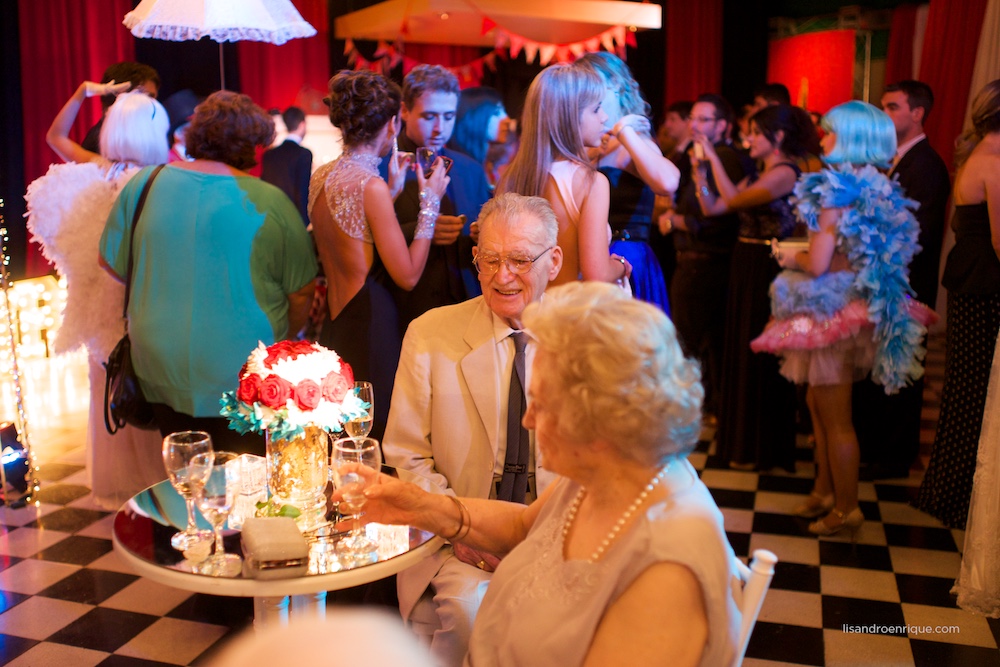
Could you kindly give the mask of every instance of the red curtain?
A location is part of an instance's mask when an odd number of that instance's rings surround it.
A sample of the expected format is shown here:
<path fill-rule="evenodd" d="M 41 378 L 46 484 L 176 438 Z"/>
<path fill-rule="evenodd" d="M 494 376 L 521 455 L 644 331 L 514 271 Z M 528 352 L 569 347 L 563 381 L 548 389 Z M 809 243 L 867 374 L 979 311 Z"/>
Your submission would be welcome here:
<path fill-rule="evenodd" d="M 921 58 L 920 79 L 929 85 L 934 92 L 935 104 L 924 129 L 930 142 L 951 169 L 956 136 L 960 134 L 964 120 L 979 41 L 988 0 L 931 0 Z"/>
<path fill-rule="evenodd" d="M 666 104 L 682 100 L 694 100 L 698 95 L 708 92 L 718 93 L 721 87 L 722 69 L 723 0 L 704 0 L 697 2 L 686 0 L 669 0 L 664 7 L 664 17 L 666 34 L 665 73 L 665 100 Z"/>
<path fill-rule="evenodd" d="M 893 10 L 890 28 L 886 62 L 885 82 L 889 84 L 913 78 L 913 48 L 916 30 L 917 5 L 906 4 L 900 6 Z"/>
<path fill-rule="evenodd" d="M 855 61 L 855 30 L 832 30 L 810 33 L 771 41 L 769 45 L 767 81 L 782 83 L 788 87 L 793 105 L 805 104 L 808 109 L 824 113 L 832 107 L 852 98 L 853 72 Z"/>
<path fill-rule="evenodd" d="M 668 0 L 663 9 L 664 28 L 666 32 L 667 47 L 663 69 L 666 74 L 666 84 L 664 88 L 664 98 L 668 104 L 682 100 L 692 100 L 703 93 L 719 93 L 722 85 L 722 0 L 703 0 L 695 3 L 684 0 Z"/>
<path fill-rule="evenodd" d="M 276 108 L 283 109 L 293 105 L 301 107 L 308 114 L 324 114 L 328 111 L 322 102 L 330 75 L 327 0 L 293 0 L 293 4 L 305 20 L 317 30 L 317 35 L 310 38 L 294 39 L 280 46 L 258 42 L 240 41 L 237 46 L 241 86 L 241 91 L 265 108 Z"/>
<path fill-rule="evenodd" d="M 59 158 L 45 143 L 45 134 L 53 118 L 83 80 L 99 81 L 106 67 L 114 63 L 134 59 L 134 38 L 122 24 L 123 16 L 132 9 L 131 0 L 107 0 L 103 2 L 81 2 L 77 0 L 19 0 L 20 55 L 21 59 L 25 181 L 29 183 L 44 174 L 51 163 L 58 162 Z M 72 135 L 78 141 L 82 140 L 86 132 L 101 116 L 99 100 L 91 99 L 80 111 Z M 26 275 L 30 277 L 48 273 L 50 269 L 36 245 L 29 244 L 26 261 Z"/>

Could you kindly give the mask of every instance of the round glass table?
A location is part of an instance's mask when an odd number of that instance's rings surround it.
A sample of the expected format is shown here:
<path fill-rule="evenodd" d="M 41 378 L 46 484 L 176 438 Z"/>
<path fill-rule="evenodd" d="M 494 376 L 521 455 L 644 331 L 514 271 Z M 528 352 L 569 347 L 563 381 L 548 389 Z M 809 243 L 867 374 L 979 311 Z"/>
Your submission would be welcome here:
<path fill-rule="evenodd" d="M 378 544 L 377 561 L 354 567 L 346 567 L 336 557 L 335 544 L 340 535 L 310 538 L 309 564 L 305 573 L 284 578 L 256 579 L 243 573 L 231 578 L 210 576 L 196 572 L 196 563 L 170 546 L 170 536 L 185 527 L 187 519 L 184 501 L 167 480 L 163 481 L 134 496 L 116 514 L 112 530 L 114 549 L 138 574 L 165 585 L 184 590 L 215 595 L 254 598 L 254 624 L 257 629 L 270 624 L 287 622 L 290 610 L 292 615 L 321 616 L 325 614 L 326 592 L 369 583 L 402 571 L 436 552 L 443 542 L 440 537 L 411 527 L 370 524 L 365 527 L 368 537 Z M 239 532 L 227 528 L 224 534 L 227 553 L 241 553 Z"/>

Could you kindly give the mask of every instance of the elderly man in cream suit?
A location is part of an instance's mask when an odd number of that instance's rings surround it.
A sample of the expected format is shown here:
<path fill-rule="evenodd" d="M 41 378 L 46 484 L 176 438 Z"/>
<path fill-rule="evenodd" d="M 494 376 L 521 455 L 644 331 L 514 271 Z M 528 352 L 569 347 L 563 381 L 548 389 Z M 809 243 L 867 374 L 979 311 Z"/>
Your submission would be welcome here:
<path fill-rule="evenodd" d="M 485 204 L 479 216 L 479 241 L 474 253 L 483 295 L 463 303 L 432 309 L 411 323 L 404 339 L 383 446 L 387 464 L 416 473 L 427 489 L 453 495 L 486 498 L 504 497 L 499 485 L 507 462 L 508 402 L 516 349 L 511 333 L 520 331 L 523 309 L 541 297 L 547 285 L 560 271 L 563 251 L 556 244 L 558 225 L 549 203 L 543 198 L 504 194 Z M 432 557 L 399 574 L 398 589 L 401 612 L 418 633 L 431 635 L 431 649 L 444 665 L 460 665 L 466 652 L 474 618 L 498 557 L 459 545 L 447 545 Z M 534 441 L 531 433 L 527 502 L 532 501 L 552 477 L 534 457 Z M 529 339 L 523 352 L 526 373 L 530 368 L 534 348 Z"/>

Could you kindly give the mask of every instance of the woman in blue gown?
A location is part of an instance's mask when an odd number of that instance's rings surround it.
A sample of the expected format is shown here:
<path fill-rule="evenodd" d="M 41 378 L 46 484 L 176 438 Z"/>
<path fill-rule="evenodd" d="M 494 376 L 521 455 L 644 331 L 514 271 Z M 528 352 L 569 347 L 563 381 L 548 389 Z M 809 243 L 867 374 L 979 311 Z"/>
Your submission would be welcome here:
<path fill-rule="evenodd" d="M 599 74 L 606 87 L 602 108 L 609 117 L 610 130 L 605 137 L 596 159 L 598 169 L 608 178 L 611 188 L 609 220 L 612 231 L 611 252 L 625 258 L 632 265 L 631 284 L 635 297 L 658 306 L 669 314 L 667 291 L 662 269 L 649 243 L 655 195 L 670 196 L 676 190 L 680 172 L 660 151 L 651 134 L 650 109 L 626 64 L 616 56 L 607 52 L 585 54 L 579 61 Z"/>

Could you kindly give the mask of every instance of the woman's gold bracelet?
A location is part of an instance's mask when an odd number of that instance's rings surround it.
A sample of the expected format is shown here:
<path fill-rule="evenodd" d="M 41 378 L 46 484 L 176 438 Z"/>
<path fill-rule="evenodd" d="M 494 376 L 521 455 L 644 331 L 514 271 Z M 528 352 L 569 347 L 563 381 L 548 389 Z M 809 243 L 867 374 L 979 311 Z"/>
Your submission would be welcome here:
<path fill-rule="evenodd" d="M 459 526 L 453 535 L 449 536 L 445 535 L 440 536 L 450 542 L 459 541 L 468 535 L 471 525 L 471 517 L 466 507 L 458 497 L 449 495 L 447 497 L 456 504 L 459 511 Z"/>

